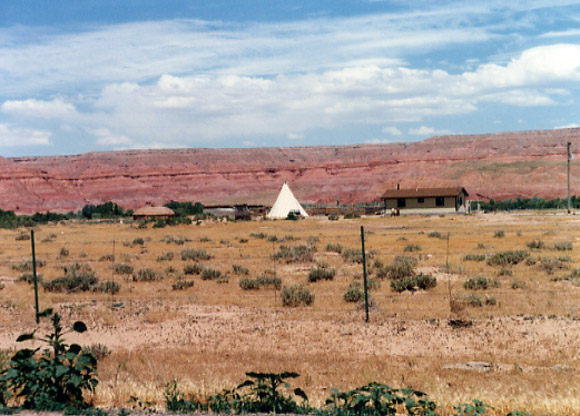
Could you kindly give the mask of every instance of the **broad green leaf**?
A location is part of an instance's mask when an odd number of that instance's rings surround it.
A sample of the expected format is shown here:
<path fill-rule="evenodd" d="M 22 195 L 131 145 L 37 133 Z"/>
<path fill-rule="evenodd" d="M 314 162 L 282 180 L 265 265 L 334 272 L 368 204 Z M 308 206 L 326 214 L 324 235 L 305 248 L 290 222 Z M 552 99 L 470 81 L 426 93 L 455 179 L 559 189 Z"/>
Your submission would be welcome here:
<path fill-rule="evenodd" d="M 58 365 L 55 372 L 55 376 L 58 378 L 62 377 L 63 375 L 69 372 L 69 367 L 62 365 Z"/>

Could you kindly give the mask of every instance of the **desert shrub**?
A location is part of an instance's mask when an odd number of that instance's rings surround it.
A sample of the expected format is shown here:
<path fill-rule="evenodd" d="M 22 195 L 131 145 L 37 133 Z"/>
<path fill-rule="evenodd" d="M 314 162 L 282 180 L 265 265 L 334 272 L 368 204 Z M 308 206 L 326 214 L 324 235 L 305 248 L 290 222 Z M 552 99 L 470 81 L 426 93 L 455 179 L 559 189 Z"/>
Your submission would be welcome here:
<path fill-rule="evenodd" d="M 75 263 L 64 267 L 64 275 L 56 278 L 50 281 L 43 282 L 43 289 L 50 292 L 66 292 L 89 291 L 93 290 L 98 285 L 98 279 L 95 274 L 95 273 L 88 264 Z"/>
<path fill-rule="evenodd" d="M 337 215 L 331 214 L 327 216 L 328 220 L 333 221 L 338 221 L 339 219 L 339 217 Z"/>
<path fill-rule="evenodd" d="M 188 248 L 181 251 L 181 258 L 183 261 L 190 260 L 199 261 L 208 260 L 212 258 L 212 255 L 206 252 L 205 250 L 201 249 L 196 250 L 194 249 Z"/>
<path fill-rule="evenodd" d="M 364 293 L 363 288 L 361 283 L 357 281 L 350 283 L 343 296 L 343 299 L 347 302 L 351 302 L 355 303 L 359 301 L 364 298 Z"/>
<path fill-rule="evenodd" d="M 515 265 L 527 259 L 530 255 L 528 251 L 523 250 L 513 251 L 509 250 L 507 251 L 497 252 L 491 256 L 488 260 L 488 264 L 494 266 L 502 266 Z"/>
<path fill-rule="evenodd" d="M 14 238 L 16 239 L 14 240 L 19 241 L 26 241 L 31 239 L 30 233 L 22 232 Z"/>
<path fill-rule="evenodd" d="M 363 262 L 362 254 L 362 250 L 358 249 L 347 248 L 343 248 L 342 252 L 341 254 L 344 262 L 362 264 Z M 373 259 L 377 251 L 371 250 L 367 252 L 366 251 L 365 256 L 367 260 Z"/>
<path fill-rule="evenodd" d="M 444 240 L 448 237 L 437 231 L 430 231 L 427 236 L 430 238 L 437 238 L 443 240 Z"/>
<path fill-rule="evenodd" d="M 109 356 L 113 352 L 106 345 L 99 343 L 93 343 L 92 345 L 86 346 L 82 348 L 82 354 L 89 354 L 93 356 L 97 361 L 99 361 Z"/>
<path fill-rule="evenodd" d="M 405 277 L 409 277 L 414 275 L 414 268 L 417 264 L 417 259 L 413 257 L 405 256 L 396 256 L 390 264 L 384 268 L 386 276 L 392 279 L 400 279 Z M 382 274 L 377 273 L 377 276 L 382 277 L 383 272 Z"/>
<path fill-rule="evenodd" d="M 497 272 L 498 276 L 509 276 L 513 275 L 513 271 L 510 269 L 506 268 L 502 268 Z"/>
<path fill-rule="evenodd" d="M 345 219 L 354 219 L 359 218 L 361 217 L 357 214 L 352 212 L 350 213 L 346 213 L 344 216 Z"/>
<path fill-rule="evenodd" d="M 290 246 L 281 245 L 278 252 L 271 255 L 272 258 L 276 260 L 284 260 L 288 263 L 295 262 L 309 262 L 313 261 L 313 255 L 316 251 L 316 247 L 303 244 L 300 245 Z"/>
<path fill-rule="evenodd" d="M 166 244 L 168 244 L 172 243 L 178 245 L 184 245 L 186 241 L 187 242 L 190 242 L 191 240 L 185 237 L 181 236 L 175 237 L 168 235 L 167 235 L 160 241 L 168 243 Z"/>
<path fill-rule="evenodd" d="M 494 297 L 490 297 L 486 295 L 485 300 L 485 305 L 488 306 L 495 306 L 497 303 L 497 299 Z"/>
<path fill-rule="evenodd" d="M 512 280 L 511 285 L 510 285 L 512 289 L 522 289 L 526 287 L 525 283 L 517 279 L 513 279 L 515 280 Z"/>
<path fill-rule="evenodd" d="M 537 240 L 528 241 L 526 244 L 526 246 L 530 249 L 541 249 L 545 248 L 545 244 L 541 239 L 537 239 Z"/>
<path fill-rule="evenodd" d="M 203 236 L 205 237 L 201 237 L 199 241 L 202 242 L 210 242 L 212 241 L 209 237 Z"/>
<path fill-rule="evenodd" d="M 422 250 L 420 246 L 416 244 L 408 244 L 404 247 L 403 251 L 406 252 L 417 252 Z"/>
<path fill-rule="evenodd" d="M 320 280 L 333 280 L 336 274 L 336 269 L 320 266 L 315 268 L 311 268 L 307 278 L 311 282 L 316 282 Z"/>
<path fill-rule="evenodd" d="M 13 264 L 12 263 L 11 268 L 16 271 L 27 272 L 31 272 L 33 269 L 33 264 L 31 260 L 30 261 L 26 261 L 19 263 Z M 36 268 L 40 268 L 44 267 L 46 263 L 40 259 L 36 259 Z"/>
<path fill-rule="evenodd" d="M 239 284 L 240 288 L 244 290 L 257 290 L 263 288 L 269 287 L 271 288 L 280 289 L 282 282 L 280 278 L 269 276 L 261 276 L 254 279 L 244 278 L 240 279 Z"/>
<path fill-rule="evenodd" d="M 541 257 L 543 258 L 540 258 L 540 268 L 548 274 L 551 275 L 557 270 L 561 270 L 569 268 L 568 267 L 568 265 L 561 261 L 557 259 L 545 257 Z"/>
<path fill-rule="evenodd" d="M 145 244 L 145 242 L 143 238 L 138 237 L 133 240 L 132 245 L 141 245 L 141 246 Z"/>
<path fill-rule="evenodd" d="M 120 284 L 111 280 L 107 280 L 109 281 L 102 282 L 92 287 L 92 291 L 95 292 L 99 292 L 113 294 L 117 294 L 120 290 Z"/>
<path fill-rule="evenodd" d="M 308 238 L 307 236 L 306 242 L 307 244 L 312 246 L 319 242 L 320 240 L 321 239 L 317 236 L 309 236 Z"/>
<path fill-rule="evenodd" d="M 145 269 L 140 269 L 135 272 L 132 277 L 133 281 L 140 282 L 150 282 L 154 281 L 161 280 L 163 279 L 163 275 L 149 268 L 143 268 Z"/>
<path fill-rule="evenodd" d="M 223 274 L 215 280 L 217 282 L 215 283 L 222 284 L 229 283 L 229 275 L 227 274 Z"/>
<path fill-rule="evenodd" d="M 62 257 L 67 257 L 69 254 L 69 250 L 67 248 L 63 247 L 62 247 L 59 253 L 59 256 Z"/>
<path fill-rule="evenodd" d="M 505 237 L 505 231 L 503 230 L 497 230 L 494 234 L 493 238 L 501 238 Z"/>
<path fill-rule="evenodd" d="M 556 259 L 564 263 L 568 263 L 573 261 L 573 259 L 568 255 L 562 255 L 564 256 L 560 256 L 556 257 Z"/>
<path fill-rule="evenodd" d="M 338 254 L 342 253 L 343 248 L 342 244 L 338 243 L 327 243 L 325 250 L 328 252 L 331 252 L 338 253 Z"/>
<path fill-rule="evenodd" d="M 469 278 L 464 281 L 463 286 L 465 289 L 476 290 L 484 290 L 493 287 L 500 287 L 500 282 L 496 279 L 491 280 L 484 276 L 479 275 L 475 276 Z"/>
<path fill-rule="evenodd" d="M 535 257 L 529 256 L 531 257 L 526 258 L 525 263 L 525 265 L 530 266 L 535 265 L 537 263 L 537 259 Z"/>
<path fill-rule="evenodd" d="M 406 290 L 410 291 L 414 291 L 418 289 L 426 290 L 432 288 L 436 286 L 437 282 L 436 278 L 432 277 L 429 275 L 420 274 L 420 275 L 411 276 L 407 276 L 402 278 L 396 279 L 391 280 L 391 288 L 396 292 L 402 292 Z"/>
<path fill-rule="evenodd" d="M 489 248 L 488 246 L 483 243 L 480 242 L 476 247 L 478 249 L 485 249 Z"/>
<path fill-rule="evenodd" d="M 240 278 L 239 284 L 240 288 L 244 290 L 257 290 L 261 288 L 261 287 L 257 279 L 242 278 L 241 280 Z"/>
<path fill-rule="evenodd" d="M 194 281 L 190 280 L 178 280 L 172 284 L 172 289 L 175 290 L 183 290 L 194 286 Z"/>
<path fill-rule="evenodd" d="M 199 275 L 205 270 L 205 266 L 195 263 L 191 264 L 186 264 L 183 269 L 183 273 L 186 275 Z"/>
<path fill-rule="evenodd" d="M 240 265 L 235 264 L 233 265 L 232 266 L 233 274 L 238 275 L 248 275 L 249 273 L 249 269 L 245 267 Z"/>
<path fill-rule="evenodd" d="M 486 255 L 482 254 L 465 254 L 463 258 L 464 261 L 482 261 L 486 260 Z"/>
<path fill-rule="evenodd" d="M 259 233 L 251 233 L 250 236 L 257 239 L 265 239 L 269 236 L 265 233 L 261 232 Z"/>
<path fill-rule="evenodd" d="M 300 240 L 300 237 L 297 237 L 293 235 L 289 234 L 287 235 L 286 235 L 280 240 L 278 241 L 283 242 L 284 242 Z"/>
<path fill-rule="evenodd" d="M 157 257 L 157 261 L 169 261 L 173 260 L 174 256 L 174 253 L 172 252 L 167 252 Z"/>
<path fill-rule="evenodd" d="M 113 269 L 115 274 L 126 275 L 132 274 L 134 270 L 135 269 L 131 266 L 127 264 L 123 263 L 117 263 L 113 265 Z"/>
<path fill-rule="evenodd" d="M 17 280 L 19 282 L 25 282 L 29 284 L 33 284 L 34 282 L 34 278 L 33 273 L 22 273 Z M 43 278 L 42 274 L 37 274 L 37 282 L 42 284 Z"/>
<path fill-rule="evenodd" d="M 167 412 L 182 414 L 188 413 L 190 414 L 202 411 L 207 412 L 208 408 L 207 404 L 200 401 L 193 395 L 186 399 L 184 393 L 178 390 L 177 382 L 175 379 L 172 383 L 168 383 L 164 392 L 165 408 Z"/>
<path fill-rule="evenodd" d="M 570 241 L 560 241 L 552 244 L 550 248 L 554 250 L 561 251 L 571 251 L 573 248 L 573 243 Z"/>
<path fill-rule="evenodd" d="M 214 269 L 208 268 L 204 268 L 201 273 L 201 278 L 204 280 L 214 280 L 218 279 L 222 275 L 221 271 Z"/>
<path fill-rule="evenodd" d="M 309 306 L 313 302 L 315 297 L 308 289 L 301 285 L 294 285 L 289 287 L 284 287 L 281 294 L 283 306 L 292 307 L 305 306 Z"/>
<path fill-rule="evenodd" d="M 97 361 L 94 356 L 89 353 L 84 353 L 79 345 L 75 344 L 69 345 L 63 340 L 63 329 L 60 316 L 49 309 L 41 313 L 41 317 L 51 316 L 52 332 L 39 340 L 47 344 L 48 348 L 44 349 L 41 356 L 37 357 L 38 348 L 32 349 L 26 348 L 18 350 L 11 358 L 8 370 L 2 373 L 2 383 L 8 389 L 9 393 L 18 398 L 24 408 L 39 410 L 62 410 L 67 407 L 72 408 L 86 408 L 87 404 L 84 399 L 83 392 L 93 392 L 98 383 L 97 376 Z M 86 331 L 86 325 L 82 322 L 77 321 L 72 325 L 72 330 L 81 333 Z M 17 342 L 35 339 L 35 332 L 23 334 L 18 337 Z"/>
<path fill-rule="evenodd" d="M 467 304 L 472 307 L 482 307 L 483 305 L 483 300 L 480 296 L 473 294 L 471 294 L 467 296 L 466 301 L 467 299 Z"/>
<path fill-rule="evenodd" d="M 276 235 L 270 235 L 267 237 L 267 241 L 270 242 L 274 242 L 278 241 L 278 239 Z"/>
<path fill-rule="evenodd" d="M 108 254 L 101 256 L 99 259 L 99 261 L 114 261 L 114 258 L 113 254 Z"/>

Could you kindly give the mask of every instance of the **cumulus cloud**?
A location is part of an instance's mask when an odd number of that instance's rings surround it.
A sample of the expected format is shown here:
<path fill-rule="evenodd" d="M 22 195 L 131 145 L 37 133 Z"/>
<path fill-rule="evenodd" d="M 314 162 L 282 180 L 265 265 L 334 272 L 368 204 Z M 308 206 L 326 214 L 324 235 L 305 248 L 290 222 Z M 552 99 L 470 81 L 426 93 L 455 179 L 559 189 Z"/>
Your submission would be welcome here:
<path fill-rule="evenodd" d="M 434 128 L 426 126 L 421 126 L 417 128 L 413 128 L 409 129 L 409 134 L 417 136 L 422 136 L 443 135 L 447 135 L 452 134 L 452 131 L 445 129 L 440 129 L 438 130 Z"/>
<path fill-rule="evenodd" d="M 576 123 L 570 123 L 570 124 L 559 126 L 554 127 L 554 129 L 561 129 L 576 128 L 580 128 L 580 125 Z"/>
<path fill-rule="evenodd" d="M 74 105 L 66 102 L 61 99 L 57 99 L 50 101 L 46 101 L 34 99 L 28 99 L 24 100 L 8 100 L 3 103 L 0 109 L 3 113 L 22 116 L 49 118 L 63 118 L 72 116 L 76 114 L 76 109 Z"/>
<path fill-rule="evenodd" d="M 392 126 L 384 126 L 381 131 L 392 136 L 399 136 L 403 133 L 397 128 Z"/>
<path fill-rule="evenodd" d="M 53 144 L 50 142 L 51 133 L 47 131 L 23 128 L 15 128 L 4 124 L 0 124 L 0 145 L 7 147 L 28 146 L 44 146 Z"/>

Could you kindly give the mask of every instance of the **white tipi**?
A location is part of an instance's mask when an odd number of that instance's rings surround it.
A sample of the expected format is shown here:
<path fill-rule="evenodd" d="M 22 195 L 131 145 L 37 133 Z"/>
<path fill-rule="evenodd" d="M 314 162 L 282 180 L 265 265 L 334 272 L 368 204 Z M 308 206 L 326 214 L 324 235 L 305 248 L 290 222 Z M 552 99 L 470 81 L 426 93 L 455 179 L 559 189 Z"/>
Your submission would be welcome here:
<path fill-rule="evenodd" d="M 304 217 L 308 217 L 307 213 L 298 201 L 288 186 L 285 181 L 282 187 L 280 192 L 271 210 L 266 216 L 269 219 L 283 219 L 287 218 L 288 214 L 291 213 L 299 214 Z"/>

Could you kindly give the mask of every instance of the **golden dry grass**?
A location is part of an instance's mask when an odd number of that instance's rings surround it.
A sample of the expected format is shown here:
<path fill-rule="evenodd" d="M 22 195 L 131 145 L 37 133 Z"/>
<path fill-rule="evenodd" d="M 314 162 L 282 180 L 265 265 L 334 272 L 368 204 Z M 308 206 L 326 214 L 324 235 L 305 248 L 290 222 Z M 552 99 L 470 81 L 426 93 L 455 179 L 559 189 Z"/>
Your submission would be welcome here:
<path fill-rule="evenodd" d="M 246 371 L 296 371 L 302 375 L 295 383 L 306 390 L 314 405 L 320 405 L 329 394 L 329 388 L 350 389 L 374 380 L 398 387 L 410 386 L 425 391 L 448 412 L 458 403 L 478 398 L 494 406 L 496 415 L 518 408 L 537 414 L 580 414 L 578 363 L 580 289 L 571 281 L 552 281 L 553 276 L 565 276 L 580 265 L 578 250 L 580 220 L 573 216 L 530 213 L 517 215 L 373 218 L 333 221 L 314 219 L 299 221 L 208 222 L 200 225 L 139 229 L 132 223 L 77 223 L 42 226 L 36 230 L 36 255 L 47 264 L 39 270 L 47 281 L 62 274 L 62 266 L 73 262 L 89 263 L 102 281 L 112 279 L 121 284 L 121 292 L 115 295 L 88 293 L 61 294 L 40 291 L 41 307 L 55 306 L 67 321 L 85 320 L 90 330 L 88 335 L 69 340 L 105 344 L 114 352 L 99 363 L 100 384 L 94 399 L 101 406 L 126 406 L 130 395 L 162 405 L 164 385 L 175 377 L 183 390 L 204 396 L 241 382 Z M 375 258 L 388 265 L 396 255 L 409 254 L 419 258 L 419 271 L 437 276 L 438 286 L 428 291 L 393 293 L 387 279 L 371 293 L 374 300 L 369 323 L 364 323 L 364 311 L 341 298 L 349 284 L 363 275 L 361 265 L 345 263 L 340 255 L 324 250 L 328 243 L 359 249 L 361 224 L 366 228 L 366 251 L 375 250 Z M 21 273 L 11 266 L 30 259 L 30 241 L 16 241 L 20 231 L 0 231 L 0 278 L 6 287 L 1 291 L 0 348 L 14 348 L 17 334 L 35 327 L 32 286 L 16 281 Z M 248 268 L 252 279 L 270 268 L 286 285 L 303 284 L 316 295 L 311 307 L 282 308 L 279 290 L 242 291 L 232 270 L 234 264 Z M 482 262 L 464 260 L 465 254 L 491 254 L 506 250 L 528 250 L 526 242 L 541 239 L 547 248 L 530 251 L 533 258 L 569 256 L 566 268 L 549 275 L 539 266 L 522 263 L 511 268 L 513 275 L 498 276 L 499 269 Z M 184 276 L 195 281 L 194 287 L 177 292 L 170 288 L 186 263 L 180 257 L 183 248 L 203 249 L 214 257 L 200 263 L 229 275 L 229 282 L 204 281 L 198 276 Z M 308 238 L 317 237 L 315 263 L 287 263 L 270 259 L 281 245 L 305 244 Z M 135 270 L 150 268 L 166 277 L 154 282 L 135 282 L 128 276 L 115 275 L 108 257 L 114 253 L 116 263 L 130 264 Z M 495 299 L 497 304 L 480 307 L 467 306 L 454 314 L 450 309 L 450 296 L 462 300 L 470 294 Z M 476 274 L 498 279 L 500 286 L 480 292 L 463 289 L 465 279 Z M 307 274 L 320 261 L 337 270 L 334 280 L 308 283 Z M 481 372 L 445 368 L 449 365 L 479 360 L 492 363 L 491 371 Z M 453 329 L 448 325 L 450 317 L 474 320 L 471 328 Z M 573 251 L 553 251 L 548 246 L 561 241 L 574 242 Z M 450 237 L 448 252 L 447 241 L 428 236 L 433 230 Z M 407 243 L 421 246 L 418 253 L 403 253 Z M 250 236 L 260 233 L 278 237 L 276 242 Z M 167 237 L 188 239 L 184 244 L 166 243 Z M 175 253 L 172 261 L 157 260 L 167 252 Z M 69 249 L 69 256 L 59 256 L 62 247 Z M 440 270 L 448 262 L 452 274 Z M 293 241 L 279 242 L 286 236 L 293 236 Z M 144 245 L 131 243 L 141 237 Z M 493 237 L 500 229 L 506 236 Z M 517 279 L 519 288 L 511 289 Z M 166 272 L 170 265 L 176 272 Z"/>

